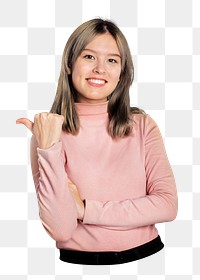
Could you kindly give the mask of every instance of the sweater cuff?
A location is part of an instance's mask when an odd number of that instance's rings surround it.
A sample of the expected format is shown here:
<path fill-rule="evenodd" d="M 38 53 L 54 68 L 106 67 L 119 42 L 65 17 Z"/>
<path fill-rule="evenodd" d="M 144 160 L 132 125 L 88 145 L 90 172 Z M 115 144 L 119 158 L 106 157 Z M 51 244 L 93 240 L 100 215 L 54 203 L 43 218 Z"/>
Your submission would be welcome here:
<path fill-rule="evenodd" d="M 51 169 L 53 165 L 54 166 L 53 168 L 55 172 L 55 169 L 59 169 L 60 167 L 61 166 L 57 163 L 62 161 L 63 165 L 65 161 L 64 156 L 62 153 L 62 142 L 57 142 L 59 143 L 56 143 L 49 148 L 45 149 L 37 148 L 38 158 L 38 162 L 39 160 L 40 164 L 46 164 L 47 162 L 51 165 Z"/>
<path fill-rule="evenodd" d="M 62 142 L 60 141 L 54 144 L 50 147 L 46 149 L 42 149 L 38 147 L 37 146 L 37 151 L 40 153 L 45 154 L 47 151 L 47 153 L 53 151 L 60 150 L 62 146 Z"/>

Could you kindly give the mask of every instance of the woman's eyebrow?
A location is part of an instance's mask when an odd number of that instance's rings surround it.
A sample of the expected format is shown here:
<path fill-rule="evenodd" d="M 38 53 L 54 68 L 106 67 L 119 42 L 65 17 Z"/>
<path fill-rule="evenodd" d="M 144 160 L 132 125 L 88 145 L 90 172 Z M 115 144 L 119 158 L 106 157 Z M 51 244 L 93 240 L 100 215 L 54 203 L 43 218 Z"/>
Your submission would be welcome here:
<path fill-rule="evenodd" d="M 119 56 L 117 57 L 121 58 L 120 54 L 114 53 L 109 53 L 106 55 L 111 56 Z M 83 51 L 89 51 L 94 53 L 98 53 L 94 50 L 90 49 L 86 48 L 87 49 L 83 49 Z"/>

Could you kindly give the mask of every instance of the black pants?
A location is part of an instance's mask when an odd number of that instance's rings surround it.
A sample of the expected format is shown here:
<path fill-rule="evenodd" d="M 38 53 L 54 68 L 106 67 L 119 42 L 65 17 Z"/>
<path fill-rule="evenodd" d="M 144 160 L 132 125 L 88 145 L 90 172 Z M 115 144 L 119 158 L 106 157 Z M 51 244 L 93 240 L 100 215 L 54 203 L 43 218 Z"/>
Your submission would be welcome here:
<path fill-rule="evenodd" d="M 60 260 L 66 262 L 78 264 L 95 265 L 109 265 L 120 264 L 138 260 L 144 258 L 153 254 L 161 250 L 164 246 L 160 238 L 160 236 L 158 236 L 158 237 L 151 241 L 135 248 L 123 251 L 117 252 L 108 251 L 100 252 L 94 252 L 80 251 L 60 249 Z"/>

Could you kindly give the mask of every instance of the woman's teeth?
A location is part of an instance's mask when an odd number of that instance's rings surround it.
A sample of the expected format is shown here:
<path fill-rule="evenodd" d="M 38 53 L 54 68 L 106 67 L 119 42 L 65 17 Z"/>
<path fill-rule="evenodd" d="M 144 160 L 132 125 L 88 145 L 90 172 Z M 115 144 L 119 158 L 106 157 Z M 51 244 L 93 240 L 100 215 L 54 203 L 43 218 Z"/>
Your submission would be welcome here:
<path fill-rule="evenodd" d="M 97 84 L 105 84 L 106 81 L 104 80 L 92 79 L 88 79 L 89 82 Z"/>

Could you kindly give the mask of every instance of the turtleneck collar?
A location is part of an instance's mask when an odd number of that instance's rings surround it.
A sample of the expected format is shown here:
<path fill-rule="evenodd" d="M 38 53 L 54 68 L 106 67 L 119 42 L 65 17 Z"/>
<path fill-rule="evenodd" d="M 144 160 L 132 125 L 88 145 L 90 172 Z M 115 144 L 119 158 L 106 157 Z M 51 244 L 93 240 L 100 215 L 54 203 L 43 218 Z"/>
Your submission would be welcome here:
<path fill-rule="evenodd" d="M 77 112 L 79 116 L 84 115 L 99 115 L 107 113 L 108 101 L 107 101 L 103 103 L 94 104 L 86 103 L 75 103 L 75 107 Z"/>

